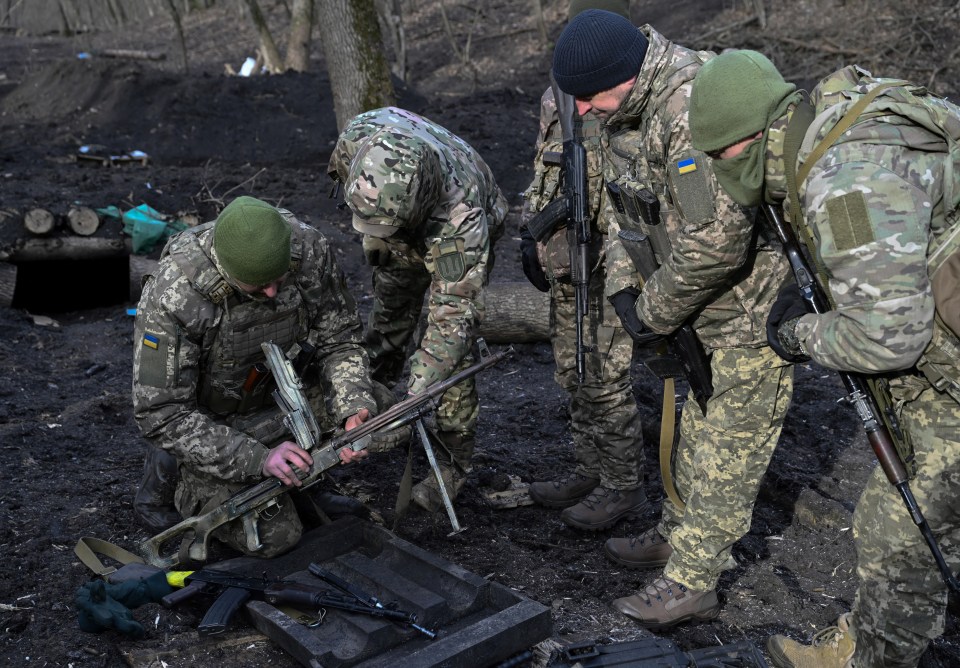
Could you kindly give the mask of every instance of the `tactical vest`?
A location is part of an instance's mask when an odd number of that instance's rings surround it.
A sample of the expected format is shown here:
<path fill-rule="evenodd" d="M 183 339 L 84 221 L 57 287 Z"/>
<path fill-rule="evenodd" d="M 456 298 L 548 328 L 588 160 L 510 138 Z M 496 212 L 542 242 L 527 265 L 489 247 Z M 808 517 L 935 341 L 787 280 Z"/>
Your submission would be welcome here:
<path fill-rule="evenodd" d="M 946 145 L 942 185 L 942 216 L 932 218 L 927 257 L 927 270 L 936 307 L 932 338 L 917 364 L 917 369 L 937 389 L 960 401 L 960 255 L 960 111 L 960 107 L 930 93 L 924 88 L 905 81 L 875 79 L 866 72 L 849 66 L 821 85 L 826 91 L 818 107 L 822 111 L 811 120 L 796 112 L 790 124 L 810 122 L 798 154 L 804 157 L 804 164 L 788 154 L 784 159 L 789 168 L 796 165 L 796 176 L 788 174 L 788 197 L 794 210 L 791 221 L 803 239 L 811 239 L 811 231 L 798 211 L 800 187 L 813 164 L 853 125 L 881 115 L 895 114 L 944 139 Z M 838 109 L 845 108 L 844 115 L 820 142 L 826 123 L 837 117 Z"/>
<path fill-rule="evenodd" d="M 213 222 L 186 230 L 173 238 L 163 250 L 161 257 L 170 256 L 195 290 L 220 309 L 216 326 L 206 332 L 200 346 L 198 401 L 200 406 L 219 416 L 228 416 L 237 412 L 244 398 L 243 386 L 253 365 L 266 359 L 260 346 L 263 341 L 273 341 L 283 350 L 288 350 L 300 339 L 306 336 L 308 315 L 295 278 L 302 257 L 304 240 L 298 225 L 288 212 L 280 211 L 291 224 L 291 279 L 284 282 L 278 294 L 268 305 L 256 300 L 242 298 L 220 273 L 211 257 Z M 272 405 L 270 392 L 261 390 L 254 399 L 243 401 L 243 412 L 251 413 L 265 405 Z"/>
<path fill-rule="evenodd" d="M 673 185 L 665 155 L 649 151 L 646 139 L 650 134 L 653 114 L 645 114 L 639 127 L 619 130 L 604 138 L 604 168 L 606 181 L 626 184 L 633 190 L 648 188 L 660 198 L 661 217 L 669 237 L 674 238 L 680 231 L 683 217 L 692 222 L 701 211 L 679 211 L 665 184 L 654 184 L 650 183 L 652 174 L 666 174 L 666 180 Z M 694 53 L 673 63 L 662 77 L 666 82 L 653 98 L 647 102 L 647 108 L 655 110 L 663 107 L 679 88 L 693 81 L 700 67 L 707 60 L 702 53 Z M 664 123 L 664 130 L 660 140 L 662 146 L 669 145 L 671 127 Z M 681 47 L 671 44 L 666 58 L 673 61 L 673 52 Z M 707 203 L 712 213 L 712 200 Z M 697 165 L 703 172 L 705 165 Z"/>

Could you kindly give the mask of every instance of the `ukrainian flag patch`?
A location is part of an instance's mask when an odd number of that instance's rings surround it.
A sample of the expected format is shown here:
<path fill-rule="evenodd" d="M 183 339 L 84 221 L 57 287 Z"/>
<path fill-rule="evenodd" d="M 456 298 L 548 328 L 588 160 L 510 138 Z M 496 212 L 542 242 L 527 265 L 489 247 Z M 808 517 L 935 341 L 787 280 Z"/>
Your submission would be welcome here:
<path fill-rule="evenodd" d="M 677 168 L 680 175 L 693 172 L 697 170 L 697 166 L 694 158 L 687 158 L 677 162 Z"/>
<path fill-rule="evenodd" d="M 152 334 L 145 333 L 142 340 L 143 345 L 152 349 L 157 350 L 159 346 L 159 341 L 158 337 Z"/>

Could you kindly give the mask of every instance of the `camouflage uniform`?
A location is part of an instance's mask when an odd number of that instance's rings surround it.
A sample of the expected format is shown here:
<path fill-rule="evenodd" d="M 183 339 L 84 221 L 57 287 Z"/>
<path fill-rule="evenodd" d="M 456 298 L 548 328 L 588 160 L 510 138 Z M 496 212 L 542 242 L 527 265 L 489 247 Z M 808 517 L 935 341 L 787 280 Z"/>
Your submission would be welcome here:
<path fill-rule="evenodd" d="M 225 276 L 213 249 L 213 223 L 182 232 L 169 241 L 156 272 L 144 286 L 135 323 L 133 385 L 134 416 L 144 436 L 156 446 L 174 455 L 179 462 L 180 481 L 175 491 L 175 506 L 184 517 L 193 516 L 263 478 L 262 466 L 270 448 L 291 437 L 271 396 L 268 381 L 254 395 L 242 392 L 250 367 L 265 360 L 260 343 L 271 340 L 285 351 L 296 352 L 303 341 L 316 347 L 315 360 L 304 376 L 308 395 L 322 428 L 331 430 L 362 409 L 376 410 L 367 375 L 367 359 L 360 342 L 361 322 L 327 240 L 311 227 L 297 221 L 289 212 L 280 210 L 292 228 L 290 269 L 274 299 L 250 296 Z M 261 515 L 258 528 L 264 548 L 255 554 L 269 558 L 290 548 L 298 541 L 303 528 L 290 496 L 283 495 L 277 513 Z M 239 520 L 217 530 L 214 535 L 239 551 L 249 552 Z"/>
<path fill-rule="evenodd" d="M 403 367 L 406 348 L 418 324 L 424 293 L 428 301 L 427 326 L 410 361 L 409 393 L 416 393 L 472 364 L 471 350 L 484 309 L 483 294 L 492 267 L 494 242 L 502 235 L 507 204 L 484 160 L 466 142 L 431 121 L 405 110 L 390 107 L 362 113 L 349 122 L 339 138 L 328 169 L 345 185 L 347 203 L 357 218 L 399 228 L 394 234 L 378 240 L 384 251 L 373 270 L 374 302 L 365 339 L 374 379 L 387 383 L 395 383 Z M 472 378 L 444 393 L 435 417 L 442 440 L 460 465 L 466 468 L 471 457 L 479 406 L 475 382 Z"/>
<path fill-rule="evenodd" d="M 613 489 L 633 489 L 641 486 L 642 445 L 641 422 L 631 387 L 630 369 L 634 345 L 607 298 L 607 256 L 609 215 L 598 215 L 607 204 L 600 163 L 599 140 L 602 127 L 599 119 L 589 113 L 582 121 L 581 131 L 587 159 L 591 235 L 594 242 L 590 259 L 589 317 L 584 327 L 583 343 L 587 348 L 584 383 L 577 383 L 575 356 L 576 351 L 574 290 L 569 280 L 569 255 L 564 228 L 546 243 L 537 244 L 540 262 L 550 283 L 551 309 L 551 339 L 556 365 L 555 380 L 570 396 L 571 427 L 577 464 L 576 472 L 587 478 L 598 479 L 601 485 Z M 561 168 L 556 164 L 544 164 L 545 153 L 562 153 L 560 129 L 552 90 L 548 89 L 542 97 L 534 180 L 526 191 L 522 219 L 523 225 L 560 195 Z"/>
<path fill-rule="evenodd" d="M 777 246 L 767 243 L 755 228 L 752 212 L 742 209 L 720 190 L 706 157 L 692 148 L 687 120 L 691 80 L 710 53 L 692 51 L 674 44 L 647 25 L 640 28 L 650 42 L 636 83 L 618 110 L 609 118 L 603 138 L 605 179 L 636 187 L 648 187 L 660 200 L 662 221 L 671 241 L 672 253 L 644 286 L 636 305 L 637 314 L 652 331 L 668 334 L 689 321 L 711 357 L 714 391 L 704 416 L 690 396 L 684 405 L 681 423 L 681 448 L 677 455 L 675 478 L 686 505 L 685 512 L 665 498 L 658 530 L 673 548 L 663 574 L 694 591 L 713 590 L 722 571 L 734 567 L 732 545 L 748 531 L 760 480 L 770 461 L 792 394 L 792 368 L 765 345 L 765 318 L 789 272 Z M 639 277 L 619 241 L 610 249 L 608 292 L 613 293 L 636 284 Z"/>
<path fill-rule="evenodd" d="M 821 315 L 802 315 L 795 329 L 802 349 L 823 366 L 868 374 L 891 372 L 890 387 L 903 427 L 913 446 L 911 488 L 954 573 L 960 564 L 960 383 L 946 381 L 938 391 L 920 371 L 939 361 L 932 336 L 938 328 L 927 267 L 928 247 L 954 224 L 960 200 L 955 166 L 960 150 L 938 134 L 912 121 L 910 110 L 936 109 L 960 124 L 960 109 L 915 86 L 899 86 L 880 94 L 814 165 L 798 192 L 804 223 L 813 233 L 836 309 Z M 935 562 L 898 494 L 879 467 L 873 473 L 857 505 L 853 524 L 860 581 L 850 625 L 856 641 L 854 660 L 856 666 L 916 666 L 931 639 L 943 633 L 946 592 Z M 808 130 L 798 157 L 799 165 L 861 95 L 878 81 L 852 65 L 822 80 L 810 96 L 818 115 Z M 765 176 L 768 190 L 785 192 L 782 134 L 771 130 Z M 960 369 L 952 364 L 954 379 Z"/>

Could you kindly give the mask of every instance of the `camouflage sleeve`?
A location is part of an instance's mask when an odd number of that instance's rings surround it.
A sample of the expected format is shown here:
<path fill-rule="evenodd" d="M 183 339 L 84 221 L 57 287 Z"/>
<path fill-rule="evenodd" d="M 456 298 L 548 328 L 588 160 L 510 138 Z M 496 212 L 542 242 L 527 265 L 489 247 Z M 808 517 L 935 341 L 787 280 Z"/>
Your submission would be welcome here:
<path fill-rule="evenodd" d="M 560 165 L 544 164 L 544 153 L 549 152 L 558 152 L 562 150 L 560 130 L 552 91 L 549 87 L 541 96 L 539 127 L 536 144 L 536 150 L 533 168 L 534 175 L 531 183 L 523 194 L 524 203 L 521 215 L 521 225 L 526 225 L 527 221 L 539 212 L 556 197 L 559 191 L 560 173 Z"/>
<path fill-rule="evenodd" d="M 431 274 L 428 302 L 427 326 L 419 347 L 411 358 L 409 389 L 411 393 L 420 393 L 429 385 L 444 380 L 469 353 L 476 331 L 484 313 L 483 290 L 487 277 L 490 243 L 485 212 L 479 208 L 470 208 L 463 205 L 454 209 L 452 219 L 442 228 L 440 238 L 427 240 L 431 245 L 425 265 Z"/>
<path fill-rule="evenodd" d="M 692 148 L 685 108 L 683 113 L 673 118 L 668 147 L 665 147 L 666 171 L 662 176 L 669 194 L 669 202 L 661 198 L 661 215 L 671 241 L 671 254 L 645 285 L 637 304 L 638 315 L 654 332 L 670 333 L 679 327 L 697 311 L 714 300 L 719 291 L 729 287 L 729 280 L 747 263 L 754 236 L 753 219 L 720 188 L 707 157 Z"/>
<path fill-rule="evenodd" d="M 864 373 L 875 373 L 908 368 L 915 364 L 932 337 L 934 306 L 926 265 L 930 217 L 934 202 L 924 190 L 874 162 L 851 162 L 823 171 L 817 167 L 807 182 L 805 200 L 807 221 L 819 238 L 819 254 L 827 273 L 828 287 L 838 308 L 825 314 L 802 316 L 796 333 L 813 360 L 826 367 Z M 884 147 L 899 154 L 884 157 L 883 164 L 908 164 L 921 182 L 936 173 L 935 165 L 922 165 L 923 158 L 902 155 L 902 150 Z M 831 159 L 829 152 L 822 162 Z"/>
<path fill-rule="evenodd" d="M 219 421 L 199 409 L 197 400 L 199 368 L 203 335 L 219 316 L 216 308 L 193 290 L 182 276 L 174 277 L 173 263 L 165 263 L 167 275 L 162 272 L 145 286 L 138 308 L 134 337 L 133 391 L 134 417 L 144 436 L 171 453 L 183 464 L 203 473 L 232 482 L 248 482 L 261 478 L 262 463 L 268 451 L 261 443 Z"/>
<path fill-rule="evenodd" d="M 339 424 L 363 408 L 376 412 L 368 374 L 368 358 L 362 346 L 362 327 L 355 301 L 346 286 L 343 273 L 336 261 L 332 249 L 326 239 L 316 234 L 305 255 L 299 279 L 301 290 L 307 302 L 310 315 L 308 341 L 317 348 L 317 362 L 321 377 L 330 391 L 329 403 L 333 415 Z"/>

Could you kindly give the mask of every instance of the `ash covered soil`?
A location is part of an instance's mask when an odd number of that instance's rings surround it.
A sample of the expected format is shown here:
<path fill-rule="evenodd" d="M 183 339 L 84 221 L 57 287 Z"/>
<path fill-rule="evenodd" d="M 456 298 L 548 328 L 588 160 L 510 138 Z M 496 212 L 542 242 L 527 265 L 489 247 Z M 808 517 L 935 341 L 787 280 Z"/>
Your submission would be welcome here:
<path fill-rule="evenodd" d="M 370 305 L 370 275 L 348 217 L 330 198 L 325 163 L 337 135 L 327 75 L 317 52 L 310 73 L 244 78 L 223 75 L 225 62 L 237 69 L 257 43 L 247 21 L 218 9 L 189 16 L 184 27 L 191 56 L 189 74 L 181 69 L 173 29 L 168 23 L 66 37 L 2 34 L 0 43 L 0 210 L 21 212 L 36 205 L 61 213 L 74 201 L 92 207 L 149 205 L 160 212 L 209 220 L 233 197 L 248 193 L 288 208 L 330 237 L 364 314 Z M 151 604 L 135 614 L 149 629 L 145 640 L 80 632 L 72 605 L 73 592 L 91 575 L 72 553 L 78 537 L 92 535 L 130 548 L 148 536 L 131 508 L 145 450 L 131 415 L 132 317 L 139 276 L 158 254 L 132 259 L 129 299 L 81 310 L 0 308 L 0 553 L 0 664 L 14 666 L 209 666 L 297 665 L 292 657 L 242 625 L 218 645 L 197 644 L 198 608 L 171 611 Z M 398 536 L 551 607 L 554 641 L 564 644 L 582 640 L 624 641 L 649 635 L 608 605 L 656 575 L 616 568 L 601 555 L 604 539 L 643 531 L 658 520 L 661 494 L 656 460 L 661 384 L 639 365 L 634 371 L 648 454 L 644 472 L 651 504 L 645 516 L 593 535 L 565 527 L 556 511 L 535 506 L 493 511 L 485 505 L 480 482 L 492 471 L 513 474 L 528 482 L 560 474 L 574 465 L 565 396 L 553 381 L 553 357 L 548 343 L 516 344 L 517 355 L 479 377 L 482 408 L 474 473 L 456 504 L 465 533 L 449 539 L 446 517 L 410 513 L 397 529 Z M 684 650 L 749 639 L 761 648 L 769 633 L 786 633 L 803 640 L 850 608 L 856 584 L 850 513 L 875 462 L 851 408 L 837 402 L 842 388 L 830 372 L 808 364 L 798 368 L 795 399 L 755 510 L 751 531 L 733 550 L 739 566 L 721 578 L 722 612 L 715 621 L 662 632 Z M 462 41 L 471 34 L 470 63 L 458 63 L 444 34 L 437 3 L 413 3 L 407 28 L 411 73 L 398 104 L 427 116 L 468 140 L 490 163 L 512 206 L 507 233 L 498 245 L 494 282 L 522 280 L 517 233 L 520 193 L 530 180 L 540 94 L 547 80 L 551 47 L 543 45 L 526 3 L 484 2 L 474 9 L 454 8 L 453 29 Z M 397 451 L 337 471 L 334 480 L 389 522 L 405 457 Z M 634 17 L 682 43 L 725 19 L 728 2 L 634 2 Z M 150 163 L 103 167 L 74 160 L 78 146 L 97 143 L 117 152 L 143 150 Z M 948 616 L 947 630 L 922 659 L 924 667 L 960 665 L 960 639 L 956 617 Z M 94 270 L 57 266 L 57 284 L 90 295 L 113 291 Z M 161 48 L 169 57 L 159 62 L 75 57 L 106 48 Z M 545 18 L 551 38 L 559 34 L 566 2 L 549 2 Z M 0 215 L 0 241 L 19 234 L 19 221 Z M 414 474 L 427 473 L 421 457 Z"/>

